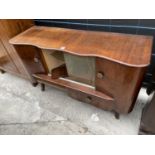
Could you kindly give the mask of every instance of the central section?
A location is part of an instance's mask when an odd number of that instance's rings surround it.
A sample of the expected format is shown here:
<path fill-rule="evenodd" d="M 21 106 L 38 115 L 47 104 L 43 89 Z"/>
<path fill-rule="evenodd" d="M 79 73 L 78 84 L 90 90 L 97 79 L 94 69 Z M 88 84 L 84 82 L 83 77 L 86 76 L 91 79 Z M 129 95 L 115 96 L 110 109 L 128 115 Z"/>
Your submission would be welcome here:
<path fill-rule="evenodd" d="M 70 80 L 86 84 L 93 86 L 95 86 L 95 58 L 93 57 L 87 57 L 79 56 L 62 52 L 60 51 L 51 50 L 47 50 L 43 49 L 43 55 L 48 69 L 48 73 L 52 75 L 53 72 L 52 71 L 59 68 L 60 70 L 60 67 L 62 72 L 62 66 L 65 70 L 66 67 L 67 74 L 66 76 L 62 74 L 62 77 L 64 77 Z M 61 75 L 60 76 L 61 78 Z"/>

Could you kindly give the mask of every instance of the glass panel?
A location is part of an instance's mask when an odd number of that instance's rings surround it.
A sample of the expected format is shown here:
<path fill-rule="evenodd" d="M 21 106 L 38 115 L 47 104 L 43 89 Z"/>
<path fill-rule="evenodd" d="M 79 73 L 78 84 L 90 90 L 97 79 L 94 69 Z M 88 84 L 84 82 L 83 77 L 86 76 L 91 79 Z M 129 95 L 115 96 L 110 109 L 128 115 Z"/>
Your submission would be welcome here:
<path fill-rule="evenodd" d="M 70 79 L 73 80 L 87 84 L 92 85 L 94 86 L 95 80 L 95 58 L 93 57 L 83 57 L 70 54 L 66 53 L 64 53 L 64 57 L 67 68 L 68 74 Z"/>

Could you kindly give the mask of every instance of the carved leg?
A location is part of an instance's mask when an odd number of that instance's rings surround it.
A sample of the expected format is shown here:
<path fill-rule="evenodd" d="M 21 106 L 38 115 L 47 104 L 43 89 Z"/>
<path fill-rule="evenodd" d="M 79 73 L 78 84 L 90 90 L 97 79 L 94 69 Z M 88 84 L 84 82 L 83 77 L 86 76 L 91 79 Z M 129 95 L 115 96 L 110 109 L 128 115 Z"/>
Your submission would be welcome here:
<path fill-rule="evenodd" d="M 3 75 L 5 72 L 5 71 L 1 69 L 0 70 L 0 71 Z"/>
<path fill-rule="evenodd" d="M 45 91 L 45 84 L 41 83 L 41 91 Z"/>

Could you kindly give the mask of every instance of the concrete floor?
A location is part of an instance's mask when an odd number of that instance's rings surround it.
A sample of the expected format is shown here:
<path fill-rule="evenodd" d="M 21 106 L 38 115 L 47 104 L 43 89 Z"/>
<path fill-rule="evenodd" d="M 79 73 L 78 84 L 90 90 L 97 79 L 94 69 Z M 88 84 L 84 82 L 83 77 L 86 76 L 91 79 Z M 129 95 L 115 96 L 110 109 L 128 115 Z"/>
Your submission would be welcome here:
<path fill-rule="evenodd" d="M 140 94 L 137 101 L 133 111 L 127 115 L 121 115 L 119 120 L 116 120 L 113 114 L 97 108 L 88 104 L 83 103 L 75 100 L 67 96 L 66 92 L 60 90 L 56 88 L 47 86 L 45 92 L 41 92 L 40 86 L 36 87 L 32 87 L 28 81 L 6 73 L 7 74 L 0 74 L 0 134 L 23 134 L 74 134 L 137 134 L 140 122 L 141 112 L 143 107 L 146 102 L 148 96 L 145 94 L 145 89 L 141 89 Z"/>

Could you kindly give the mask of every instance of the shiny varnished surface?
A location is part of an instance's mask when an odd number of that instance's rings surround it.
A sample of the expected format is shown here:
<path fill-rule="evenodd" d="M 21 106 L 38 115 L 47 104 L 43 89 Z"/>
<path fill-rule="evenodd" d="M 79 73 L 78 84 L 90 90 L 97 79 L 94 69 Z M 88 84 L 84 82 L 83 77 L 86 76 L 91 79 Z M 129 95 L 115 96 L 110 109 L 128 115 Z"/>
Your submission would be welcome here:
<path fill-rule="evenodd" d="M 132 35 L 104 32 L 95 32 L 89 31 L 75 30 L 60 28 L 41 27 L 37 26 L 33 26 L 33 27 L 11 39 L 10 43 L 18 45 L 20 44 L 29 45 L 33 45 L 45 49 L 51 49 L 62 50 L 62 51 L 82 56 L 93 56 L 103 58 L 117 62 L 125 65 L 139 67 L 143 67 L 149 65 L 150 61 L 151 52 L 152 44 L 152 40 L 153 38 L 148 36 Z"/>
<path fill-rule="evenodd" d="M 50 54 L 50 50 L 54 50 L 56 53 L 61 51 L 63 54 L 68 55 L 72 54 L 70 58 L 65 60 L 66 66 L 71 66 L 72 68 L 74 64 L 77 68 L 77 63 L 81 63 L 80 64 L 76 73 L 74 81 L 79 81 L 75 79 L 79 76 L 81 70 L 87 65 L 82 62 L 87 60 L 85 58 L 93 59 L 94 64 L 95 68 L 94 73 L 90 76 L 95 78 L 94 81 L 94 89 L 90 86 L 84 86 L 79 84 L 64 80 L 60 79 L 52 79 L 48 74 L 49 70 L 41 70 L 44 72 L 36 72 L 36 68 L 35 65 L 27 65 L 29 71 L 37 81 L 41 83 L 42 87 L 42 90 L 44 90 L 44 84 L 48 84 L 57 86 L 65 88 L 68 90 L 70 96 L 81 101 L 89 103 L 106 110 L 114 111 L 118 113 L 127 113 L 131 111 L 134 105 L 139 91 L 141 86 L 145 71 L 146 67 L 149 66 L 152 47 L 152 37 L 144 36 L 133 35 L 129 35 L 114 33 L 99 32 L 83 31 L 59 28 L 40 27 L 34 26 L 33 27 L 18 35 L 9 41 L 17 48 L 24 46 L 26 50 L 26 47 L 26 46 L 31 47 L 33 46 L 38 47 L 36 53 L 40 54 L 39 53 L 39 48 L 45 50 Z M 40 65 L 42 64 L 44 68 L 48 68 L 47 62 L 44 56 L 42 61 L 41 57 L 39 60 Z M 30 50 L 26 51 L 20 56 L 24 61 L 24 56 L 28 55 L 34 53 Z M 64 75 L 61 70 L 61 72 L 59 72 L 57 77 Z M 74 57 L 76 58 L 80 56 L 80 60 L 75 61 Z M 85 73 L 88 69 L 85 71 L 81 73 L 86 77 Z M 24 63 L 27 64 L 28 62 L 28 58 Z M 70 60 L 72 63 L 68 65 L 67 64 Z M 82 78 L 82 83 L 88 83 L 84 81 Z M 53 59 L 49 59 L 50 64 Z M 65 77 L 68 79 L 71 77 Z M 84 80 L 89 80 L 89 78 Z M 48 53 L 47 56 L 49 58 Z"/>
<path fill-rule="evenodd" d="M 116 112 L 121 113 L 127 113 L 131 111 L 134 105 L 141 86 L 144 75 L 146 68 L 147 67 L 141 68 L 131 67 L 127 66 L 114 62 L 108 61 L 110 60 L 104 60 L 100 58 L 96 58 L 96 85 L 96 90 L 102 92 L 111 96 L 115 99 L 114 108 Z M 101 74 L 102 72 L 102 76 L 99 76 L 99 72 Z"/>
<path fill-rule="evenodd" d="M 19 46 L 15 46 L 16 50 L 17 50 L 20 57 L 30 76 L 32 76 L 32 74 L 37 73 L 45 73 L 45 70 L 43 66 L 42 59 L 42 51 L 39 49 L 33 46 L 27 46 L 21 45 Z"/>

